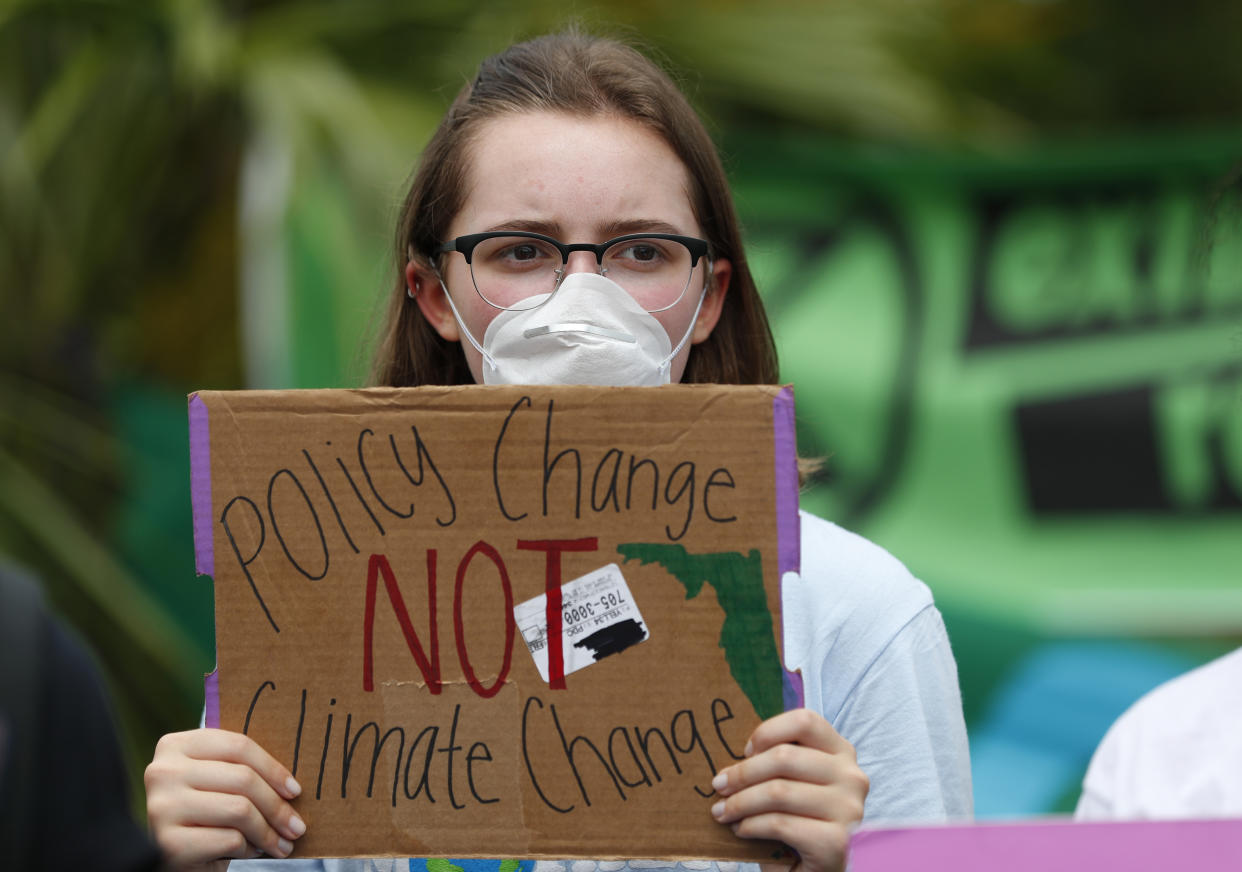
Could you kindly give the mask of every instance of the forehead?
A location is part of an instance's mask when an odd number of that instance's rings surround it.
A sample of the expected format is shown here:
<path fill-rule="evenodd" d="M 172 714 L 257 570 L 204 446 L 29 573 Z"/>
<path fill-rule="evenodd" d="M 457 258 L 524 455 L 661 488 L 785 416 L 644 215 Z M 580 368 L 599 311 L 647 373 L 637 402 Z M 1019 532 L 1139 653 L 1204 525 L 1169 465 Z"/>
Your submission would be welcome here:
<path fill-rule="evenodd" d="M 466 184 L 462 206 L 452 225 L 452 235 L 504 228 L 515 222 L 544 224 L 564 234 L 594 234 L 605 226 L 645 220 L 670 224 L 685 234 L 699 235 L 689 192 L 687 168 L 660 135 L 636 121 L 612 115 L 584 117 L 548 112 L 527 112 L 504 115 L 484 122 L 473 136 L 467 156 Z"/>

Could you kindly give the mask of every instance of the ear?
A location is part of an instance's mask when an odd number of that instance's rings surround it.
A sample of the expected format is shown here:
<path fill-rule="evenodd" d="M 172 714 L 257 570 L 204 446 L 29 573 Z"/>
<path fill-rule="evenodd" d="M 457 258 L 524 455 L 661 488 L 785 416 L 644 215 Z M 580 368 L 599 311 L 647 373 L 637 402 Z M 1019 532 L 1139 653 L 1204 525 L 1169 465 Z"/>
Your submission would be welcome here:
<path fill-rule="evenodd" d="M 708 287 L 699 310 L 691 340 L 692 344 L 697 344 L 707 339 L 712 333 L 722 314 L 724 301 L 732 274 L 732 265 L 728 259 L 720 258 L 712 262 L 712 272 Z"/>
<path fill-rule="evenodd" d="M 446 292 L 437 274 L 417 257 L 412 257 L 407 261 L 405 272 L 408 293 L 413 297 L 425 319 L 442 338 L 450 342 L 460 341 L 459 327 L 446 298 Z"/>

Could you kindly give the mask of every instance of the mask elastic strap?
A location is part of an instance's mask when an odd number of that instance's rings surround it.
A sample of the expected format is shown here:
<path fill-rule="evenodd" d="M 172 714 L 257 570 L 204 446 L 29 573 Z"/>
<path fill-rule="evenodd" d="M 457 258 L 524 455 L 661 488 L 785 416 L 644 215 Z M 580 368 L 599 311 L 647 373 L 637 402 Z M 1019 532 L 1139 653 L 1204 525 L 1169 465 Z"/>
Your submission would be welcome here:
<path fill-rule="evenodd" d="M 494 359 L 475 338 L 460 315 L 444 282 L 437 271 L 437 278 L 440 283 L 446 298 L 461 330 L 473 347 L 481 354 L 484 363 L 493 373 L 498 370 Z"/>
<path fill-rule="evenodd" d="M 661 378 L 668 376 L 671 367 L 671 363 L 690 338 L 697 322 L 697 317 L 707 292 L 707 285 L 706 280 L 692 317 L 687 328 L 680 341 L 665 359 L 660 363 L 659 370 Z"/>

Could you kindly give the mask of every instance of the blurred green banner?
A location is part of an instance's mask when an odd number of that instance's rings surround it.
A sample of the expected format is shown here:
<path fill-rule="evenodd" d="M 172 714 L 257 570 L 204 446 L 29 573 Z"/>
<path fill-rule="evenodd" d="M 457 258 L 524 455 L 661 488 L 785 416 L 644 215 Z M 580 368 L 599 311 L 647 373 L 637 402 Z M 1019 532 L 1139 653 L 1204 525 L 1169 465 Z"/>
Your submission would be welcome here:
<path fill-rule="evenodd" d="M 1049 149 L 1004 157 L 883 153 L 752 142 L 734 146 L 739 202 L 746 219 L 751 257 L 767 299 L 787 380 L 795 384 L 804 452 L 827 457 L 826 473 L 803 504 L 884 544 L 933 586 L 942 606 L 964 605 L 1045 633 L 1242 636 L 1242 266 L 1242 189 L 1227 173 L 1240 152 L 1236 135 Z"/>

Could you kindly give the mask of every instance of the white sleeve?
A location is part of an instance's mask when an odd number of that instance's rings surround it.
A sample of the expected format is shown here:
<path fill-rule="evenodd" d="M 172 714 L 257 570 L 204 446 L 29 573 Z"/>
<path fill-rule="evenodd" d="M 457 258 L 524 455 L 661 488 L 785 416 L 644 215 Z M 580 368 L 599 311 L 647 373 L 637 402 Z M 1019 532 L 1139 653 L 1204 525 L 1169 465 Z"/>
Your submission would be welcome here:
<path fill-rule="evenodd" d="M 930 604 L 916 613 L 885 645 L 846 696 L 838 713 L 828 715 L 834 726 L 857 750 L 859 765 L 870 779 L 871 787 L 864 810 L 867 823 L 960 819 L 970 818 L 973 812 L 969 751 L 955 663 L 940 612 Z M 831 669 L 823 670 L 824 680 L 832 681 Z"/>

